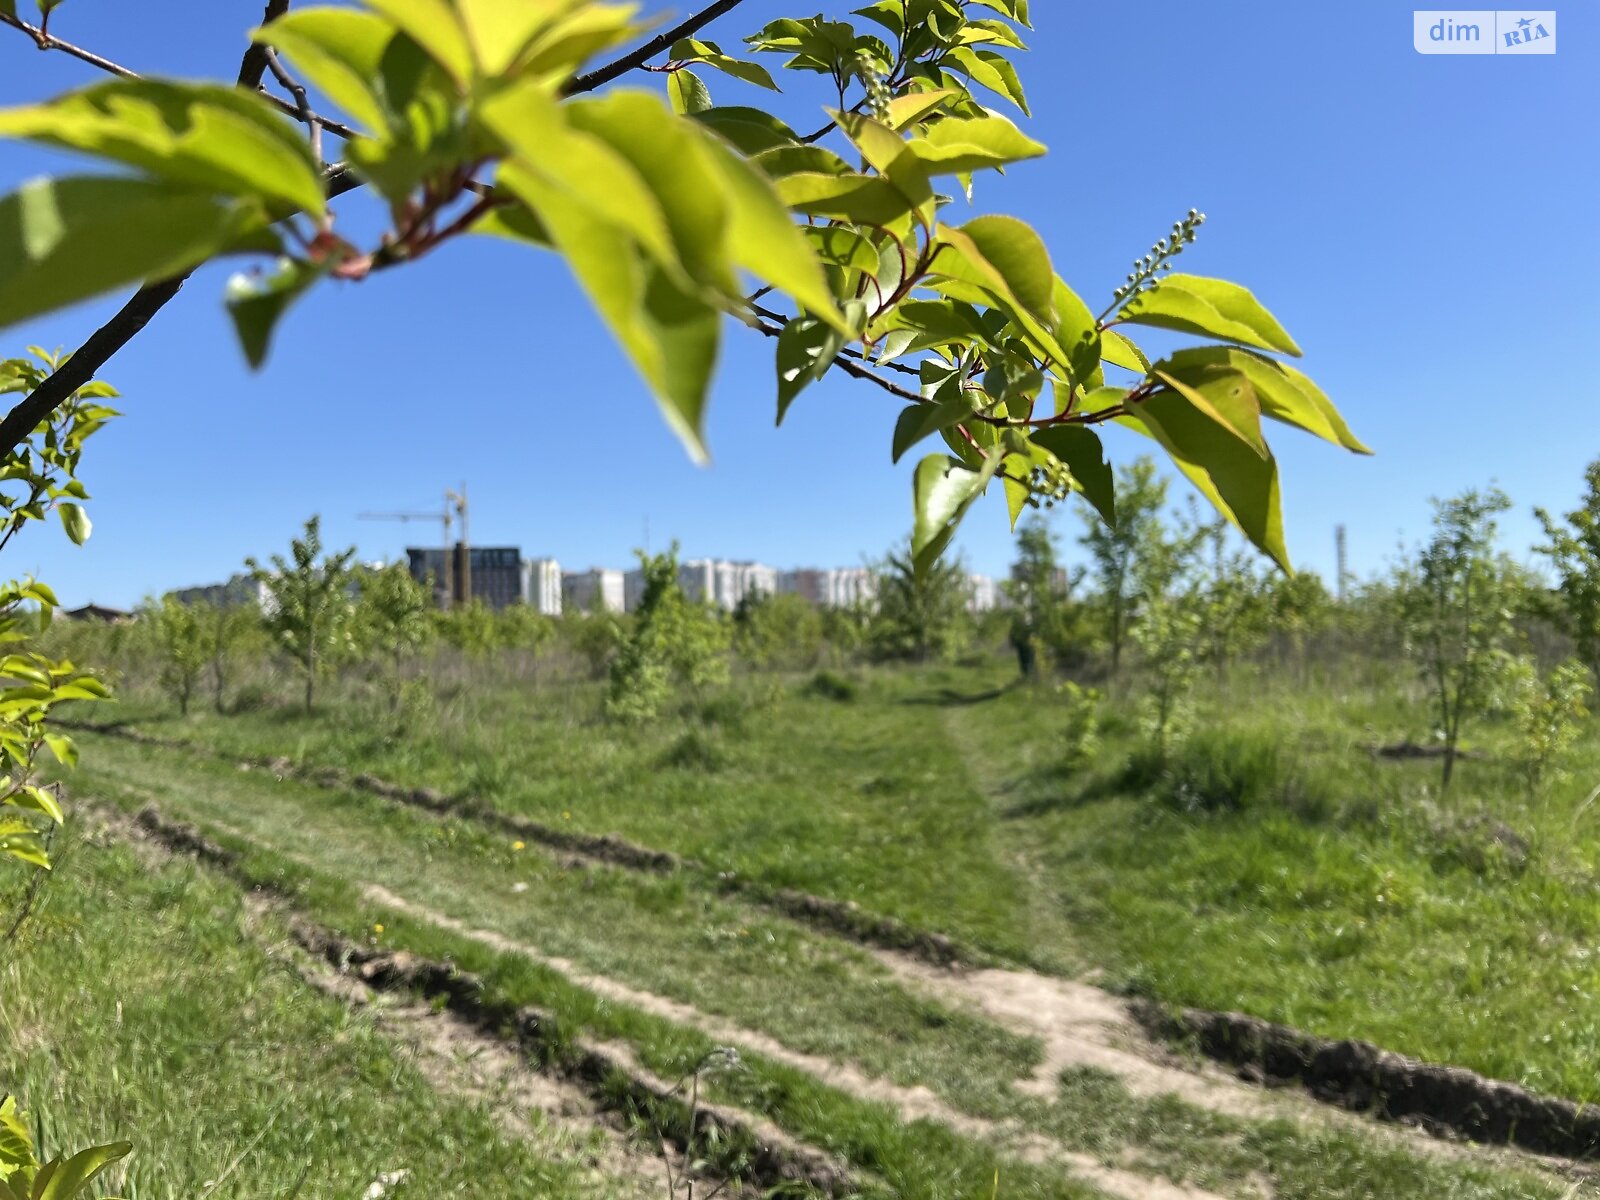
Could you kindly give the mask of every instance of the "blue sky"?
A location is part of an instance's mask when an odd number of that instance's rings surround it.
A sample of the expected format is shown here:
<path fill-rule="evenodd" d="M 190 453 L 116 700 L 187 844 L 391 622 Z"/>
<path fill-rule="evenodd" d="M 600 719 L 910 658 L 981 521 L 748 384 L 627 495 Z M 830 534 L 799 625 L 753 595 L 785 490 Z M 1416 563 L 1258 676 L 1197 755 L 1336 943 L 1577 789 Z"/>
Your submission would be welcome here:
<path fill-rule="evenodd" d="M 1138 255 L 1192 205 L 1211 218 L 1182 267 L 1248 284 L 1306 349 L 1305 366 L 1379 454 L 1360 459 L 1285 428 L 1275 431 L 1294 559 L 1330 574 L 1335 523 L 1348 526 L 1353 569 L 1366 574 L 1425 529 L 1429 498 L 1497 480 L 1518 505 L 1502 525 L 1519 554 L 1536 538 L 1531 506 L 1570 507 L 1585 464 L 1600 453 L 1600 397 L 1590 352 L 1600 325 L 1600 184 L 1594 117 L 1600 110 L 1600 10 L 1591 4 L 1560 9 L 1556 56 L 1419 56 L 1412 47 L 1412 8 L 1371 0 L 1334 4 L 1035 1 L 1033 49 L 1020 63 L 1035 115 L 1023 124 L 1052 154 L 982 184 L 979 206 L 1034 222 L 1062 273 L 1096 309 Z M 292 314 L 264 371 L 247 370 L 221 309 L 222 271 L 206 269 L 102 374 L 124 391 L 126 417 L 100 435 L 85 463 L 96 536 L 83 550 L 41 528 L 12 543 L 4 571 L 47 577 L 67 602 L 131 603 L 149 592 L 218 578 L 283 545 L 307 515 L 321 512 L 328 541 L 388 556 L 433 528 L 356 521 L 362 510 L 433 509 L 444 487 L 469 483 L 476 544 L 514 543 L 573 567 L 628 564 L 634 546 L 679 538 L 686 554 L 760 558 L 781 565 L 854 563 L 887 547 L 910 527 L 909 470 L 888 463 L 896 404 L 868 387 L 832 377 L 808 391 L 775 431 L 771 344 L 731 326 L 708 426 L 714 466 L 692 467 L 556 259 L 471 239 L 362 284 L 322 288 Z M 186 76 L 232 74 L 255 0 L 66 0 L 54 30 L 145 72 Z M 91 80 L 92 71 L 0 27 L 0 104 L 26 103 Z M 74 346 L 121 302 L 118 297 L 0 332 L 0 347 Z M 1012 552 L 1002 501 L 994 495 L 971 515 L 958 544 L 976 570 L 1001 574 Z M 751 0 L 710 32 L 729 44 L 767 20 L 818 6 Z M 67 166 L 67 158 L 0 143 L 0 187 Z M 740 83 L 711 81 L 718 103 L 748 102 Z M 1113 457 L 1137 453 L 1132 437 L 1110 433 Z M 1068 513 L 1056 525 L 1070 541 L 1078 521 Z"/>

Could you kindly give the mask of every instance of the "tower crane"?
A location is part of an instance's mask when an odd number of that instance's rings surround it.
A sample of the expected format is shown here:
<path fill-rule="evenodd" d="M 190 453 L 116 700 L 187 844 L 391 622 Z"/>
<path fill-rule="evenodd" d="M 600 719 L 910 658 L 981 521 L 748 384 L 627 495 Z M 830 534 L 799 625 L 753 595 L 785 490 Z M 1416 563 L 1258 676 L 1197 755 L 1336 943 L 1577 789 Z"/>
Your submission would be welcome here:
<path fill-rule="evenodd" d="M 464 604 L 471 601 L 471 567 L 468 540 L 468 506 L 466 488 L 464 483 L 459 491 L 445 490 L 442 508 L 436 512 L 364 512 L 357 515 L 360 520 L 392 520 L 407 523 L 413 521 L 432 521 L 441 523 L 443 538 L 443 554 L 442 607 L 448 609 L 457 600 Z M 461 536 L 458 544 L 452 544 L 451 531 L 454 522 L 459 522 Z M 455 585 L 457 558 L 461 582 L 459 594 Z"/>

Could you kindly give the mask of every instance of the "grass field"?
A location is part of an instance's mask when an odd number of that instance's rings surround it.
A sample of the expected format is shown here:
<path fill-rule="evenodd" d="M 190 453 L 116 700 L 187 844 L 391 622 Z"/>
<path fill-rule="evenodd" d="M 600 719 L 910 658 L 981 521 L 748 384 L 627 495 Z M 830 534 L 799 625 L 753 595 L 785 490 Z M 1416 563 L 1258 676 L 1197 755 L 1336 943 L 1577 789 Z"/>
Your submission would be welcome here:
<path fill-rule="evenodd" d="M 509 1143 L 488 1110 L 431 1090 L 399 1046 L 266 958 L 239 889 L 262 885 L 323 926 L 477 972 L 493 998 L 551 1013 L 563 1038 L 618 1046 L 661 1079 L 681 1079 L 718 1044 L 739 1046 L 745 1069 L 706 1080 L 707 1093 L 838 1157 L 865 1195 L 936 1199 L 1001 1193 L 1033 1197 L 1168 1195 L 1329 1199 L 1373 1196 L 1550 1197 L 1573 1195 L 1566 1180 L 1513 1156 L 1448 1153 L 1301 1105 L 1247 1110 L 1083 1065 L 1050 1068 L 1042 1091 L 1029 1085 L 1051 1048 L 1040 1036 L 843 938 L 775 914 L 725 887 L 721 874 L 812 892 L 954 938 L 979 960 L 1204 1008 L 1237 1009 L 1332 1037 L 1354 1037 L 1583 1101 L 1600 1093 L 1600 1041 L 1591 1012 L 1600 911 L 1592 881 L 1596 841 L 1576 783 L 1600 767 L 1600 744 L 1580 746 L 1567 780 L 1526 795 L 1486 726 L 1448 799 L 1438 797 L 1435 764 L 1378 762 L 1366 748 L 1427 733 L 1413 701 L 1381 674 L 1289 683 L 1242 673 L 1207 702 L 1199 733 L 1161 769 L 1151 769 L 1130 700 L 1107 702 L 1101 748 L 1086 769 L 1064 766 L 1061 700 L 993 665 L 855 672 L 848 688 L 815 687 L 810 677 L 750 676 L 642 729 L 605 724 L 593 684 L 442 686 L 434 706 L 397 715 L 357 687 L 310 719 L 285 706 L 182 719 L 137 686 L 95 715 L 181 745 L 83 733 L 73 796 L 129 814 L 151 804 L 239 852 L 232 879 L 180 863 L 153 868 L 101 838 L 77 843 L 6 982 L 10 1047 L 0 1059 L 0 1088 L 45 1096 L 63 1146 L 123 1132 L 150 1148 L 129 1176 L 143 1197 L 196 1189 L 249 1147 L 216 1194 L 275 1196 L 365 1122 L 328 1195 L 354 1195 L 390 1163 L 441 1179 L 428 1155 L 489 1153 L 510 1194 L 621 1194 L 630 1184 L 598 1175 L 574 1134 L 551 1126 Z M 704 868 L 658 874 L 598 864 L 512 840 L 469 814 L 439 817 L 375 795 L 239 768 L 237 760 L 279 757 L 441 790 L 573 832 L 609 833 L 696 859 Z M 201 1034 L 226 1056 L 267 1048 L 251 1068 L 188 1080 Z M 24 1032 L 63 1006 L 75 1013 L 52 1045 Z M 1002 733 L 1023 746 L 1012 761 L 985 752 Z"/>
<path fill-rule="evenodd" d="M 1243 807 L 1203 807 L 1129 768 L 1141 741 L 1127 706 L 1111 704 L 1103 749 L 1090 770 L 1062 769 L 1052 696 L 1011 687 L 1004 666 L 986 668 L 867 673 L 848 703 L 815 695 L 799 680 L 752 679 L 739 691 L 642 730 L 616 730 L 595 718 L 598 701 L 584 686 L 485 690 L 446 697 L 432 726 L 398 739 L 372 704 L 359 702 L 309 719 L 281 709 L 179 722 L 158 707 L 123 706 L 119 718 L 235 756 L 276 754 L 481 798 L 508 811 L 699 857 L 713 868 L 839 898 L 954 937 L 998 958 L 1071 974 L 1096 969 L 1110 985 L 1176 1003 L 1240 1010 L 1333 1037 L 1353 1036 L 1586 1102 L 1600 1095 L 1600 1039 L 1593 999 L 1600 987 L 1596 816 L 1581 807 L 1589 779 L 1600 779 L 1600 738 L 1579 747 L 1570 776 L 1529 798 L 1511 769 L 1494 761 L 1499 731 L 1487 725 L 1477 743 L 1490 760 L 1466 763 L 1447 799 L 1437 795 L 1437 764 L 1376 762 L 1365 748 L 1428 733 L 1419 702 L 1381 675 L 1304 686 L 1243 674 L 1208 701 L 1193 756 L 1204 761 L 1230 734 L 1269 754 L 1268 780 Z M 986 761 L 983 746 L 1002 732 L 1023 742 L 1020 767 Z"/>

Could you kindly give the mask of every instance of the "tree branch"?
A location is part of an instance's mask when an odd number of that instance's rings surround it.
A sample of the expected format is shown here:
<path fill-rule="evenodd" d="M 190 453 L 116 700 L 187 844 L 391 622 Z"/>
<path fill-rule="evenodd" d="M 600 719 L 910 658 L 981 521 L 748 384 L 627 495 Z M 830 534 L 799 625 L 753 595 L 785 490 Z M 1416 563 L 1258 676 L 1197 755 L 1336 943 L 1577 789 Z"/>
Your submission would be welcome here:
<path fill-rule="evenodd" d="M 120 78 L 134 80 L 145 78 L 141 73 L 80 46 L 63 40 L 39 28 L 0 11 L 0 25 L 8 25 L 29 36 L 41 51 L 58 51 Z M 251 86 L 267 101 L 288 115 L 317 126 L 346 139 L 356 136 L 356 132 L 344 124 L 285 101 L 278 97 L 260 90 L 259 77 L 257 83 Z"/>
<path fill-rule="evenodd" d="M 97 371 L 179 293 L 192 271 L 175 277 L 146 284 L 37 388 L 21 400 L 0 421 L 0 444 L 8 449 L 20 444 L 56 409 L 93 378 Z M 253 43 L 242 59 L 238 80 L 240 87 L 257 88 L 267 65 L 266 47 Z M 267 0 L 263 25 L 288 11 L 289 0 Z M 347 177 L 354 180 L 347 170 L 340 167 L 329 175 L 329 189 L 349 190 L 353 183 L 343 186 Z"/>
<path fill-rule="evenodd" d="M 743 0 L 717 0 L 706 8 L 617 60 L 588 73 L 574 77 L 564 88 L 564 95 L 572 95 L 591 91 L 642 65 L 652 57 L 669 49 L 673 43 L 683 38 L 692 36 L 708 24 L 736 8 Z"/>

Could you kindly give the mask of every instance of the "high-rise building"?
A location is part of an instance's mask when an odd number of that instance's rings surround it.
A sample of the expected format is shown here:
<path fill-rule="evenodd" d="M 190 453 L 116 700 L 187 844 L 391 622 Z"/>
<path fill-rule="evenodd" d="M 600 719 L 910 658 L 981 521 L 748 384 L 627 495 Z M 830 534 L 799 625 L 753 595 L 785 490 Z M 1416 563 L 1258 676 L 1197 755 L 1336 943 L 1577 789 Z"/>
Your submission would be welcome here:
<path fill-rule="evenodd" d="M 875 574 L 867 568 L 798 568 L 778 573 L 775 581 L 778 592 L 798 595 L 812 603 L 824 607 L 848 608 L 860 605 L 870 606 L 876 603 L 877 582 Z"/>
<path fill-rule="evenodd" d="M 563 577 L 559 564 L 555 559 L 525 560 L 523 568 L 522 600 L 543 615 L 557 617 L 562 614 L 563 588 Z"/>
<path fill-rule="evenodd" d="M 625 587 L 623 573 L 617 569 L 593 568 L 587 572 L 563 574 L 563 610 L 590 612 L 601 611 L 619 613 L 625 611 Z"/>

